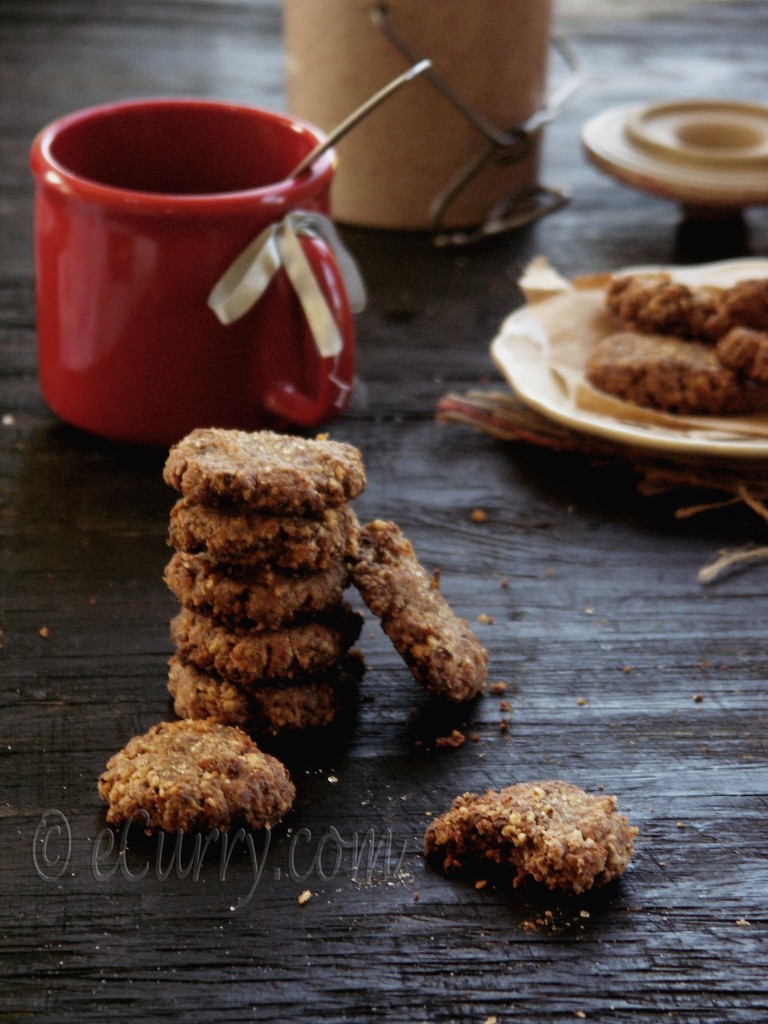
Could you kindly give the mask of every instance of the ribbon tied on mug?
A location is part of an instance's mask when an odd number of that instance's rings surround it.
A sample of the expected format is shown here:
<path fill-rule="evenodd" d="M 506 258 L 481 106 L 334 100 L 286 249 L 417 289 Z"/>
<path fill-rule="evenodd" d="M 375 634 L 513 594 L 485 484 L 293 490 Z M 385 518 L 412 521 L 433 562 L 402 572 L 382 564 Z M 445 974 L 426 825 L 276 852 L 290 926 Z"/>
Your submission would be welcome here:
<path fill-rule="evenodd" d="M 343 340 L 334 316 L 301 244 L 301 236 L 321 239 L 331 251 L 338 267 L 352 312 L 359 312 L 364 308 L 366 299 L 365 287 L 357 265 L 341 240 L 330 218 L 313 211 L 298 210 L 288 212 L 283 219 L 267 227 L 237 256 L 214 286 L 208 298 L 208 304 L 222 324 L 229 325 L 244 316 L 261 298 L 274 276 L 281 268 L 285 270 L 305 315 L 320 357 L 335 357 L 343 350 Z"/>

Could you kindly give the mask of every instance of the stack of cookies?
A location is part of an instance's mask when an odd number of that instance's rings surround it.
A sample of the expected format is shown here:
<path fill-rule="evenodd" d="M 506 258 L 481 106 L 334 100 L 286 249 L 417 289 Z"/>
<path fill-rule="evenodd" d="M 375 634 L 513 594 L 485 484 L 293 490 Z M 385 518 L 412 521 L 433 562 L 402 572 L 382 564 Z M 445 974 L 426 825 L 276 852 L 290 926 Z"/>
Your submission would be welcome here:
<path fill-rule="evenodd" d="M 353 446 L 320 438 L 311 440 L 264 431 L 255 433 L 202 428 L 191 433 L 169 451 L 163 479 L 182 494 L 171 512 L 169 543 L 176 549 L 164 577 L 183 607 L 170 626 L 176 652 L 170 662 L 169 687 L 178 716 L 188 719 L 208 719 L 263 735 L 329 725 L 349 702 L 363 673 L 362 657 L 352 649 L 363 620 L 342 600 L 350 579 L 347 563 L 357 555 L 359 524 L 349 502 L 362 492 L 366 481 L 360 453 Z"/>

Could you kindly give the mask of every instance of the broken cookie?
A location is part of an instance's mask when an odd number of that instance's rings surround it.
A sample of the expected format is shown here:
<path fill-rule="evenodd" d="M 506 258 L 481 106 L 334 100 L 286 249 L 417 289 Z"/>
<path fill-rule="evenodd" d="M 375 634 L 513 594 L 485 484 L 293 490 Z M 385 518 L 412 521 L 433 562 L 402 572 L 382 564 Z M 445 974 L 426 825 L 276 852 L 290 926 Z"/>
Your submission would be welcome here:
<path fill-rule="evenodd" d="M 430 823 L 425 834 L 424 854 L 437 861 L 444 871 L 449 872 L 491 864 L 507 866 L 512 870 L 515 887 L 528 877 L 550 888 L 580 893 L 618 877 L 625 871 L 632 857 L 637 830 L 616 809 L 616 797 L 588 794 L 577 786 L 557 780 L 514 784 L 499 791 L 489 790 L 483 794 L 466 793 L 456 798 L 449 810 Z"/>

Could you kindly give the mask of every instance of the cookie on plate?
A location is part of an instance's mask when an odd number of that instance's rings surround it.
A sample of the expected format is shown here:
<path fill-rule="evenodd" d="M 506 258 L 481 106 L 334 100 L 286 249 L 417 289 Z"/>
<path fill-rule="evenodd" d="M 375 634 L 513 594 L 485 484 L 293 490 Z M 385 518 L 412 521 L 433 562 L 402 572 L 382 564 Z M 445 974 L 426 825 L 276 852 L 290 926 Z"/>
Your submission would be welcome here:
<path fill-rule="evenodd" d="M 479 870 L 491 864 L 510 866 L 515 887 L 528 877 L 550 888 L 580 893 L 618 877 L 625 871 L 632 857 L 637 830 L 616 809 L 616 797 L 589 794 L 579 787 L 557 780 L 513 784 L 499 791 L 489 790 L 483 794 L 465 793 L 454 800 L 449 810 L 431 822 L 425 833 L 424 854 L 438 861 L 444 871 L 449 872 L 470 868 Z"/>
<path fill-rule="evenodd" d="M 704 286 L 693 289 L 675 280 L 666 272 L 647 272 L 616 276 L 606 288 L 605 300 L 607 310 L 628 329 L 644 333 L 668 335 L 684 338 L 714 341 L 727 329 L 727 322 L 723 317 L 722 305 L 724 289 Z"/>
<path fill-rule="evenodd" d="M 230 504 L 202 505 L 182 497 L 171 510 L 169 526 L 169 544 L 178 550 L 194 553 L 207 553 L 217 561 L 258 563 L 267 562 L 283 568 L 312 571 L 324 568 L 336 559 L 356 553 L 359 525 L 355 512 L 346 504 L 326 510 L 317 518 L 261 514 Z"/>
<path fill-rule="evenodd" d="M 98 782 L 99 793 L 108 804 L 107 819 L 112 824 L 134 822 L 149 834 L 159 829 L 168 832 L 215 829 L 227 833 L 235 822 L 254 829 L 269 828 L 279 822 L 292 806 L 296 791 L 286 768 L 275 758 L 259 750 L 253 740 L 240 729 L 207 721 L 160 722 L 144 734 L 133 738 L 109 760 Z"/>
<path fill-rule="evenodd" d="M 746 406 L 746 391 L 737 374 L 721 362 L 713 346 L 666 336 L 627 332 L 610 335 L 600 340 L 589 354 L 585 372 L 587 380 L 596 388 L 635 404 L 684 415 L 728 415 L 742 412 Z"/>
<path fill-rule="evenodd" d="M 439 696 L 458 702 L 473 698 L 483 691 L 487 675 L 487 654 L 467 622 L 456 615 L 440 592 L 436 576 L 429 575 L 418 561 L 412 546 L 395 523 L 376 519 L 361 529 L 358 558 L 351 563 L 352 580 L 369 609 L 380 619 L 382 628 L 410 669 L 415 679 Z"/>
<path fill-rule="evenodd" d="M 171 620 L 171 638 L 181 658 L 204 671 L 214 671 L 223 678 L 247 686 L 253 686 L 268 679 L 291 678 L 307 673 L 324 671 L 341 659 L 359 636 L 363 618 L 344 604 L 337 611 L 326 616 L 273 630 L 238 627 L 228 628 L 215 620 L 188 609 L 183 609 Z"/>
<path fill-rule="evenodd" d="M 364 664 L 359 654 L 352 652 L 326 672 L 293 680 L 276 680 L 247 690 L 210 672 L 203 672 L 175 655 L 171 660 L 168 687 L 174 702 L 174 710 L 179 717 L 190 719 L 210 719 L 225 724 L 238 726 L 255 735 L 275 735 L 330 726 L 344 710 L 353 704 L 364 669 Z"/>
<path fill-rule="evenodd" d="M 726 289 L 722 301 L 722 315 L 728 327 L 743 326 L 759 330 L 768 330 L 768 277 L 741 281 Z"/>
<path fill-rule="evenodd" d="M 243 503 L 249 507 L 279 515 L 321 515 L 326 508 L 338 505 L 359 495 L 365 487 L 366 480 L 360 452 L 350 444 L 323 439 L 309 439 L 267 431 L 247 432 L 217 428 L 195 429 L 171 449 L 164 468 L 164 481 L 193 501 L 205 504 L 217 503 L 223 499 Z"/>
<path fill-rule="evenodd" d="M 762 384 L 768 384 L 768 331 L 744 327 L 734 327 L 717 343 L 716 352 L 722 363 L 748 378 Z"/>
<path fill-rule="evenodd" d="M 166 567 L 164 577 L 169 588 L 185 607 L 217 619 L 224 624 L 249 624 L 268 629 L 276 629 L 303 617 L 324 615 L 340 607 L 349 581 L 349 572 L 344 561 L 338 560 L 322 571 L 307 573 L 281 570 L 268 565 L 223 565 L 212 560 L 208 555 L 177 552 Z"/>

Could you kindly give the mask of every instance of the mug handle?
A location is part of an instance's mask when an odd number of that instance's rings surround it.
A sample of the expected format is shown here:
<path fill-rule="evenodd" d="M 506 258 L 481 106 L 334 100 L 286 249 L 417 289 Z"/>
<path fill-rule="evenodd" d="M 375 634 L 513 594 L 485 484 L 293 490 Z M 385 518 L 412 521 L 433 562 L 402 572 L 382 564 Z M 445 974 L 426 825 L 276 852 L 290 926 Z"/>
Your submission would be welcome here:
<path fill-rule="evenodd" d="M 353 318 L 344 282 L 336 261 L 327 243 L 320 237 L 301 235 L 299 241 L 336 323 L 343 343 L 341 351 L 335 356 L 325 357 L 320 354 L 308 323 L 302 312 L 302 354 L 310 368 L 309 378 L 317 381 L 317 387 L 313 394 L 307 394 L 291 381 L 280 381 L 264 398 L 265 406 L 279 418 L 300 426 L 314 426 L 343 412 L 351 396 L 355 357 L 355 338 Z"/>

